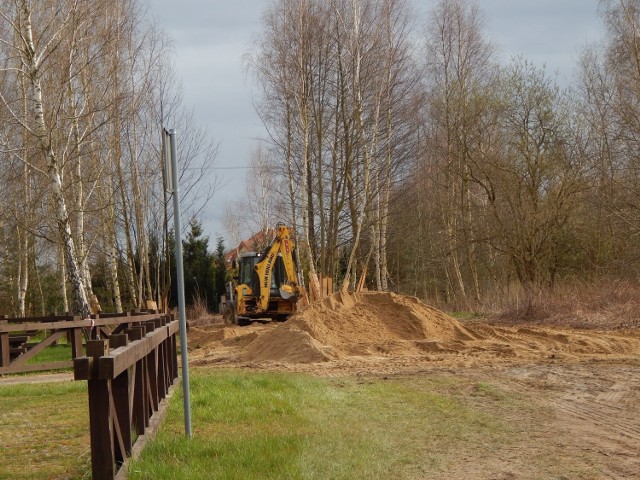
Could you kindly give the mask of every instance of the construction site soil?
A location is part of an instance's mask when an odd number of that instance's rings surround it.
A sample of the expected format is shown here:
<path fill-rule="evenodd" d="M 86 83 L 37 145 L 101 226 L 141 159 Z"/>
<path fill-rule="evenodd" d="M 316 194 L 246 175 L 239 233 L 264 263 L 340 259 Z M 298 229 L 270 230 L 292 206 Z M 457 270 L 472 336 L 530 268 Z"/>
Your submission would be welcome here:
<path fill-rule="evenodd" d="M 189 335 L 190 365 L 214 368 L 260 369 L 299 372 L 332 377 L 347 376 L 370 377 L 450 375 L 490 384 L 513 394 L 530 397 L 553 413 L 537 427 L 530 448 L 521 448 L 505 457 L 504 453 L 491 457 L 474 458 L 470 451 L 468 464 L 462 464 L 446 478 L 537 478 L 533 461 L 541 448 L 561 448 L 563 458 L 588 454 L 591 463 L 585 474 L 575 478 L 601 478 L 640 479 L 640 328 L 582 329 L 563 326 L 493 323 L 489 321 L 460 321 L 411 297 L 390 293 L 365 293 L 336 294 L 306 308 L 283 323 L 264 321 L 241 327 L 224 325 L 218 316 L 190 323 Z"/>
<path fill-rule="evenodd" d="M 633 361 L 640 358 L 640 329 L 590 330 L 565 327 L 517 325 L 507 326 L 478 321 L 461 322 L 415 298 L 392 293 L 367 293 L 336 293 L 301 311 L 283 323 L 265 321 L 242 327 L 224 325 L 218 318 L 190 325 L 189 338 L 191 364 L 197 365 L 224 364 L 248 364 L 267 367 L 305 370 L 327 370 L 349 364 L 371 364 L 372 371 L 378 371 L 376 365 L 437 363 L 458 366 L 483 365 L 519 361 Z"/>

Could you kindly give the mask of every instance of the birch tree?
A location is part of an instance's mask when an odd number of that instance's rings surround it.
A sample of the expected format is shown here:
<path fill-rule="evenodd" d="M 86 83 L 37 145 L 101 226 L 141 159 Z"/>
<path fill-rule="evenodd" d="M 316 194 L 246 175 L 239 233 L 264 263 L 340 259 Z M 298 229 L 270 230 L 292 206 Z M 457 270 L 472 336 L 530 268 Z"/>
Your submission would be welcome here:
<path fill-rule="evenodd" d="M 444 195 L 441 201 L 441 225 L 445 241 L 441 255 L 448 259 L 445 273 L 463 303 L 469 295 L 469 283 L 474 299 L 478 299 L 480 294 L 477 270 L 471 204 L 471 179 L 468 168 L 473 156 L 473 125 L 482 115 L 482 108 L 488 104 L 482 101 L 482 94 L 491 84 L 495 67 L 492 61 L 493 47 L 483 35 L 484 21 L 476 2 L 464 0 L 444 1 L 439 1 L 433 12 L 429 24 L 426 56 L 428 100 L 429 144 L 425 146 L 439 166 L 441 178 L 439 188 Z M 470 273 L 467 282 L 465 271 Z"/>
<path fill-rule="evenodd" d="M 30 2 L 24 0 L 13 2 L 10 8 L 2 8 L 2 17 L 11 27 L 12 39 L 7 41 L 19 59 L 19 64 L 14 73 L 24 78 L 30 89 L 29 100 L 33 121 L 21 125 L 36 139 L 43 162 L 37 170 L 48 178 L 54 205 L 54 210 L 57 227 L 63 241 L 66 267 L 74 298 L 74 310 L 83 317 L 89 317 L 90 311 L 86 290 L 83 283 L 66 200 L 64 194 L 63 175 L 65 150 L 55 143 L 55 112 L 51 111 L 55 105 L 44 89 L 46 73 L 53 54 L 58 47 L 63 47 L 74 33 L 76 15 L 81 14 L 77 5 L 71 4 L 61 9 L 43 7 L 41 11 L 35 13 Z M 2 102 L 7 110 L 16 117 L 11 100 L 3 95 Z M 48 25 L 35 29 L 33 22 L 34 18 L 44 23 L 49 15 Z M 47 32 L 47 36 L 35 37 L 34 31 Z M 71 51 L 72 59 L 75 52 Z"/>
<path fill-rule="evenodd" d="M 318 270 L 324 276 L 330 276 L 348 288 L 365 260 L 374 256 L 377 288 L 386 288 L 386 218 L 391 186 L 399 165 L 407 156 L 406 142 L 410 141 L 411 117 L 407 112 L 415 100 L 416 86 L 409 57 L 409 10 L 407 2 L 395 1 L 334 0 L 330 1 L 275 1 L 265 14 L 265 30 L 248 62 L 257 76 L 264 96 L 258 109 L 269 131 L 271 144 L 288 187 L 283 193 L 290 199 L 292 222 L 302 232 L 310 277 Z"/>
<path fill-rule="evenodd" d="M 140 3 L 135 0 L 104 2 L 1 0 L 0 5 L 0 154 L 5 168 L 0 176 L 4 193 L 11 189 L 10 198 L 2 199 L 4 236 L 10 229 L 20 241 L 10 247 L 15 254 L 2 261 L 11 291 L 12 311 L 25 312 L 37 297 L 40 310 L 45 304 L 41 269 L 58 271 L 59 287 L 48 295 L 59 303 L 52 308 L 67 310 L 67 289 L 70 284 L 74 311 L 86 317 L 94 283 L 114 310 L 145 306 L 145 301 L 158 296 L 166 297 L 169 254 L 159 244 L 169 248 L 167 225 L 171 219 L 164 189 L 159 142 L 161 127 L 169 123 L 182 131 L 180 157 L 182 204 L 187 214 L 198 215 L 211 197 L 215 185 L 209 170 L 216 157 L 216 146 L 204 130 L 195 126 L 193 116 L 181 106 L 180 87 L 174 75 L 167 36 L 145 20 Z M 100 266 L 99 279 L 91 270 Z M 3 253 L 10 250 L 3 242 Z"/>

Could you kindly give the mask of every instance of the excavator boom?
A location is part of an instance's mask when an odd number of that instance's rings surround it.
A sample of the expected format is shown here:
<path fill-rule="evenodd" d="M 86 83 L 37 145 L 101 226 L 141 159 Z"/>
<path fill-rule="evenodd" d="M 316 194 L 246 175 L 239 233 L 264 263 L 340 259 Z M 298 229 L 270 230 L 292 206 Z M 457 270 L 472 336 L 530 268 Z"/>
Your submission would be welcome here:
<path fill-rule="evenodd" d="M 290 237 L 289 229 L 283 224 L 278 224 L 276 235 L 263 260 L 253 267 L 257 273 L 260 283 L 260 291 L 259 308 L 263 311 L 267 311 L 270 298 L 270 291 L 271 279 L 276 260 L 279 256 L 282 258 L 285 269 L 285 283 L 280 286 L 280 293 L 283 298 L 287 299 L 293 296 L 299 296 L 299 289 L 293 255 L 294 242 Z"/>

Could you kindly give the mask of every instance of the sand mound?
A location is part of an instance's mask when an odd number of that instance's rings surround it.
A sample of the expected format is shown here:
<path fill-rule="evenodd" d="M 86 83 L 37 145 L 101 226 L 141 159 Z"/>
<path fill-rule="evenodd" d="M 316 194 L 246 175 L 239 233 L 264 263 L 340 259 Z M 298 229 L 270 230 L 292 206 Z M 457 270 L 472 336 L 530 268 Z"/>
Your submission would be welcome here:
<path fill-rule="evenodd" d="M 332 361 L 362 361 L 404 359 L 409 365 L 418 360 L 441 361 L 446 357 L 450 361 L 462 362 L 500 359 L 571 358 L 587 357 L 600 358 L 615 356 L 635 357 L 640 354 L 640 334 L 637 330 L 605 332 L 528 326 L 512 327 L 493 325 L 475 321 L 464 324 L 415 298 L 391 293 L 368 292 L 355 294 L 335 294 L 293 316 L 286 323 L 256 322 L 247 327 L 212 325 L 192 328 L 189 335 L 189 344 L 197 364 L 232 361 L 285 364 L 314 364 Z"/>
<path fill-rule="evenodd" d="M 473 334 L 453 318 L 413 298 L 390 293 L 336 293 L 292 317 L 288 321 L 248 344 L 242 356 L 243 360 L 261 361 L 266 360 L 301 363 L 322 361 L 356 355 L 393 354 L 397 355 L 419 353 L 430 349 L 449 350 L 451 345 L 476 338 Z"/>
<path fill-rule="evenodd" d="M 243 361 L 253 361 L 257 362 L 268 361 L 273 361 L 291 363 L 313 363 L 327 361 L 337 356 L 331 347 L 320 343 L 307 332 L 293 326 L 284 324 L 260 336 L 249 344 L 239 358 Z"/>

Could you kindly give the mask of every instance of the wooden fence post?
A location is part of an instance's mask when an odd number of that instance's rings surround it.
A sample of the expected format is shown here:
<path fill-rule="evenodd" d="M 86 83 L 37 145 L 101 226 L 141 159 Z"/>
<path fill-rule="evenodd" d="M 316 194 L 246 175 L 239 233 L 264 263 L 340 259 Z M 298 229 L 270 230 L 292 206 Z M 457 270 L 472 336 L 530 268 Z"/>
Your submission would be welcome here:
<path fill-rule="evenodd" d="M 134 385 L 132 413 L 132 424 L 136 431 L 137 435 L 143 435 L 148 424 L 149 414 L 149 404 L 146 386 L 146 357 L 142 357 L 134 366 L 133 381 Z M 126 332 L 130 341 L 141 340 L 144 335 L 144 330 L 139 327 L 128 328 Z"/>
<path fill-rule="evenodd" d="M 175 339 L 179 327 L 176 321 L 166 322 L 170 317 L 145 320 L 126 330 L 126 334 L 112 334 L 108 340 L 87 341 L 87 355 L 74 359 L 74 379 L 88 381 L 89 412 L 91 443 L 92 479 L 97 480 L 113 480 L 138 446 L 138 440 L 145 442 L 154 431 L 148 428 L 151 422 L 159 421 L 164 415 L 167 404 L 164 400 L 167 396 L 170 387 L 177 379 Z"/>
<path fill-rule="evenodd" d="M 9 332 L 0 332 L 0 367 L 5 367 L 9 366 L 10 362 L 10 353 Z M 8 324 L 8 320 L 2 320 L 3 316 L 0 319 L 0 325 L 4 325 Z"/>
<path fill-rule="evenodd" d="M 146 363 L 149 394 L 152 407 L 152 411 L 157 411 L 159 407 L 158 384 L 157 386 L 158 349 L 154 349 L 147 354 L 147 359 Z M 146 322 L 145 325 L 147 328 L 147 333 L 149 333 L 155 329 L 155 322 Z"/>
<path fill-rule="evenodd" d="M 98 358 L 108 354 L 109 346 L 109 340 L 89 340 L 86 345 L 87 355 L 90 359 L 90 373 L 88 382 L 88 396 L 89 404 L 92 475 L 93 480 L 113 480 L 116 472 L 115 461 L 115 451 L 112 416 L 114 409 L 111 391 L 111 381 L 98 379 Z"/>
<path fill-rule="evenodd" d="M 72 358 L 73 359 L 83 356 L 83 341 L 82 328 L 76 327 L 69 331 L 69 335 L 71 340 Z"/>
<path fill-rule="evenodd" d="M 113 396 L 113 400 L 115 411 L 115 424 L 119 434 L 117 438 L 121 439 L 121 443 L 119 442 L 115 445 L 116 449 L 115 459 L 117 463 L 123 463 L 131 454 L 132 445 L 131 424 L 131 412 L 129 406 L 131 383 L 131 367 L 112 379 L 111 385 Z M 128 343 L 128 337 L 124 334 L 117 334 L 109 336 L 109 343 L 111 348 L 126 347 Z"/>

